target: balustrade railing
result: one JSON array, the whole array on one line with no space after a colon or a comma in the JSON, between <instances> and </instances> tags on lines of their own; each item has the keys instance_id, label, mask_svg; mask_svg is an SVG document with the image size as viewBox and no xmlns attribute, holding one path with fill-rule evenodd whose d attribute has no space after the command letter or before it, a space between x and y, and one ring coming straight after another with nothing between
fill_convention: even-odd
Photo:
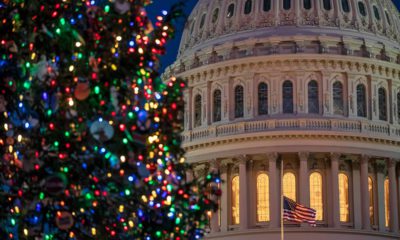
<instances>
[{"instance_id":1,"label":"balustrade railing","mask_svg":"<svg viewBox=\"0 0 400 240\"><path fill-rule=\"evenodd\" d=\"M208 139L214 137L220 137L259 132L263 132L303 130L311 131L321 131L344 132L348 133L350 132L368 136L375 136L391 138L399 138L400 142L400 126L396 126L383 123L379 123L357 120L324 119L271 119L267 120L243 122L224 124L217 126L213 125L206 128L201 128L183 132L182 137L185 143Z\"/></svg>"}]
</instances>

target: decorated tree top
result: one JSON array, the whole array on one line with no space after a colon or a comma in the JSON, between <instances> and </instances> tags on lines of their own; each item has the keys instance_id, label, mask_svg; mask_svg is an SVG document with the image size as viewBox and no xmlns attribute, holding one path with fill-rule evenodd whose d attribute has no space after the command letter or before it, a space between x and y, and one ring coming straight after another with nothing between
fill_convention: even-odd
<instances>
[{"instance_id":1,"label":"decorated tree top","mask_svg":"<svg viewBox=\"0 0 400 240\"><path fill-rule=\"evenodd\" d=\"M181 15L179 5L174 6L170 12L163 11L154 24L149 21L145 8L151 1L139 0L51 0L41 1L7 0L0 2L0 122L0 137L1 155L0 168L1 239L194 239L202 237L207 220L206 211L215 210L214 196L219 194L217 184L219 180L213 173L195 180L185 177L189 167L184 160L179 134L182 129L183 103L182 92L185 82L173 78L165 84L160 78L157 69L159 56L165 52L165 43L174 33L174 20Z\"/></svg>"}]
</instances>

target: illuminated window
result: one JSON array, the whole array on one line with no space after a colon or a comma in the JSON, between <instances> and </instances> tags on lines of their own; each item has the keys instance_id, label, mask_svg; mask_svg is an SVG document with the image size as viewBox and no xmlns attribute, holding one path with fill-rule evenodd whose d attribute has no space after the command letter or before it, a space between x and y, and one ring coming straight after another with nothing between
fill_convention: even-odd
<instances>
[{"instance_id":1,"label":"illuminated window","mask_svg":"<svg viewBox=\"0 0 400 240\"><path fill-rule=\"evenodd\" d=\"M350 12L350 6L348 0L341 0L342 10L347 13Z\"/></svg>"},{"instance_id":2,"label":"illuminated window","mask_svg":"<svg viewBox=\"0 0 400 240\"><path fill-rule=\"evenodd\" d=\"M368 182L369 200L369 208L370 224L373 225L374 223L374 183L371 177L368 177Z\"/></svg>"},{"instance_id":3,"label":"illuminated window","mask_svg":"<svg viewBox=\"0 0 400 240\"><path fill-rule=\"evenodd\" d=\"M289 10L291 7L291 0L283 0L283 9L285 10Z\"/></svg>"},{"instance_id":4,"label":"illuminated window","mask_svg":"<svg viewBox=\"0 0 400 240\"><path fill-rule=\"evenodd\" d=\"M260 115L264 115L268 114L268 85L265 83L260 83L258 87L258 114Z\"/></svg>"},{"instance_id":5,"label":"illuminated window","mask_svg":"<svg viewBox=\"0 0 400 240\"><path fill-rule=\"evenodd\" d=\"M219 12L219 8L216 8L213 12L212 19L212 23L214 23L218 20Z\"/></svg>"},{"instance_id":6,"label":"illuminated window","mask_svg":"<svg viewBox=\"0 0 400 240\"><path fill-rule=\"evenodd\" d=\"M200 25L200 26L198 27L203 28L205 22L206 14L203 14L201 18Z\"/></svg>"},{"instance_id":7,"label":"illuminated window","mask_svg":"<svg viewBox=\"0 0 400 240\"><path fill-rule=\"evenodd\" d=\"M367 117L366 94L366 89L364 85L363 84L359 84L358 86L357 84L357 116L360 117Z\"/></svg>"},{"instance_id":8,"label":"illuminated window","mask_svg":"<svg viewBox=\"0 0 400 240\"><path fill-rule=\"evenodd\" d=\"M313 80L308 83L308 112L311 113L319 113L319 98L318 87L318 83L314 80Z\"/></svg>"},{"instance_id":9,"label":"illuminated window","mask_svg":"<svg viewBox=\"0 0 400 240\"><path fill-rule=\"evenodd\" d=\"M243 86L242 86L239 85L235 87L235 118L239 118L244 116L244 91Z\"/></svg>"},{"instance_id":10,"label":"illuminated window","mask_svg":"<svg viewBox=\"0 0 400 240\"><path fill-rule=\"evenodd\" d=\"M349 222L350 218L349 209L349 185L348 178L346 174L340 173L338 177L339 177L339 196L340 216L340 221L343 222Z\"/></svg>"},{"instance_id":11,"label":"illuminated window","mask_svg":"<svg viewBox=\"0 0 400 240\"><path fill-rule=\"evenodd\" d=\"M290 172L286 173L285 173L283 177L283 195L293 200L294 201L296 201L296 178L294 174Z\"/></svg>"},{"instance_id":12,"label":"illuminated window","mask_svg":"<svg viewBox=\"0 0 400 240\"><path fill-rule=\"evenodd\" d=\"M397 94L397 115L398 121L400 124L400 92L398 93Z\"/></svg>"},{"instance_id":13,"label":"illuminated window","mask_svg":"<svg viewBox=\"0 0 400 240\"><path fill-rule=\"evenodd\" d=\"M333 84L333 108L334 114L342 115L344 114L344 110L343 91L343 86L341 82L337 81Z\"/></svg>"},{"instance_id":14,"label":"illuminated window","mask_svg":"<svg viewBox=\"0 0 400 240\"><path fill-rule=\"evenodd\" d=\"M390 217L389 197L389 179L385 179L384 184L384 194L385 202L384 200L385 206L385 226L388 227L389 227Z\"/></svg>"},{"instance_id":15,"label":"illuminated window","mask_svg":"<svg viewBox=\"0 0 400 240\"><path fill-rule=\"evenodd\" d=\"M358 4L359 11L362 16L366 16L367 14L366 10L365 5L362 1L359 1Z\"/></svg>"},{"instance_id":16,"label":"illuminated window","mask_svg":"<svg viewBox=\"0 0 400 240\"><path fill-rule=\"evenodd\" d=\"M387 107L386 90L382 87L378 89L379 107L379 120L387 121Z\"/></svg>"},{"instance_id":17,"label":"illuminated window","mask_svg":"<svg viewBox=\"0 0 400 240\"><path fill-rule=\"evenodd\" d=\"M331 0L323 0L323 5L324 9L328 11L331 10L332 6L331 4Z\"/></svg>"},{"instance_id":18,"label":"illuminated window","mask_svg":"<svg viewBox=\"0 0 400 240\"><path fill-rule=\"evenodd\" d=\"M293 85L291 81L288 80L283 83L282 93L283 97L283 113L292 113L294 112L293 95Z\"/></svg>"},{"instance_id":19,"label":"illuminated window","mask_svg":"<svg viewBox=\"0 0 400 240\"><path fill-rule=\"evenodd\" d=\"M202 99L201 95L196 95L195 99L194 108L194 126L196 127L201 126L202 112Z\"/></svg>"},{"instance_id":20,"label":"illuminated window","mask_svg":"<svg viewBox=\"0 0 400 240\"><path fill-rule=\"evenodd\" d=\"M231 18L234 14L235 9L235 5L233 3L229 5L228 8L226 17L229 18Z\"/></svg>"},{"instance_id":21,"label":"illuminated window","mask_svg":"<svg viewBox=\"0 0 400 240\"><path fill-rule=\"evenodd\" d=\"M239 224L240 219L239 218L239 176L235 176L232 180L231 202L232 210L232 224Z\"/></svg>"},{"instance_id":22,"label":"illuminated window","mask_svg":"<svg viewBox=\"0 0 400 240\"><path fill-rule=\"evenodd\" d=\"M303 3L303 4L304 9L308 9L307 10L311 9L312 5L311 0L304 0Z\"/></svg>"},{"instance_id":23,"label":"illuminated window","mask_svg":"<svg viewBox=\"0 0 400 240\"><path fill-rule=\"evenodd\" d=\"M315 172L310 175L310 207L316 210L316 220L323 220L323 210L324 212L323 205L323 187L322 176L319 172Z\"/></svg>"},{"instance_id":24,"label":"illuminated window","mask_svg":"<svg viewBox=\"0 0 400 240\"><path fill-rule=\"evenodd\" d=\"M267 174L263 173L262 173L257 176L257 221L260 222L265 222L270 220L269 198L269 178Z\"/></svg>"},{"instance_id":25,"label":"illuminated window","mask_svg":"<svg viewBox=\"0 0 400 240\"><path fill-rule=\"evenodd\" d=\"M374 15L377 20L380 20L381 19L380 16L379 10L375 4L373 7L373 9Z\"/></svg>"},{"instance_id":26,"label":"illuminated window","mask_svg":"<svg viewBox=\"0 0 400 240\"><path fill-rule=\"evenodd\" d=\"M267 12L271 10L271 0L264 0L263 3L263 11Z\"/></svg>"},{"instance_id":27,"label":"illuminated window","mask_svg":"<svg viewBox=\"0 0 400 240\"><path fill-rule=\"evenodd\" d=\"M245 3L244 10L244 14L246 14L246 15L251 13L252 7L252 0L247 0Z\"/></svg>"},{"instance_id":28,"label":"illuminated window","mask_svg":"<svg viewBox=\"0 0 400 240\"><path fill-rule=\"evenodd\" d=\"M213 122L216 122L221 121L221 91L219 90L215 90L213 96Z\"/></svg>"}]
</instances>

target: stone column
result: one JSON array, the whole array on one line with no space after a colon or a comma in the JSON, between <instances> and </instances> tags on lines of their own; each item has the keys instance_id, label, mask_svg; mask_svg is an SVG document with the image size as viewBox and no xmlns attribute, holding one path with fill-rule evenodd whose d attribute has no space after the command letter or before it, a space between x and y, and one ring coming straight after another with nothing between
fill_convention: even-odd
<instances>
[{"instance_id":1,"label":"stone column","mask_svg":"<svg viewBox=\"0 0 400 240\"><path fill-rule=\"evenodd\" d=\"M388 159L388 166L389 186L389 196L390 224L390 231L393 232L397 233L399 229L398 209L398 205L396 181L396 162L394 159L390 159L389 161Z\"/></svg>"},{"instance_id":2,"label":"stone column","mask_svg":"<svg viewBox=\"0 0 400 240\"><path fill-rule=\"evenodd\" d=\"M229 192L229 178L228 180L230 169L230 165L223 162L220 166L221 186L221 191L222 191L220 204L221 212L221 222L220 231L224 232L228 231L228 227L229 225L228 221L230 216L229 211L230 213L229 205L230 207Z\"/></svg>"},{"instance_id":3,"label":"stone column","mask_svg":"<svg viewBox=\"0 0 400 240\"><path fill-rule=\"evenodd\" d=\"M276 153L270 153L266 155L269 163L269 176L270 180L269 184L270 204L270 227L273 228L278 228L280 225L280 189L279 185L280 183L279 176L280 178L280 173L278 169L276 163L277 165L278 154Z\"/></svg>"},{"instance_id":4,"label":"stone column","mask_svg":"<svg viewBox=\"0 0 400 240\"><path fill-rule=\"evenodd\" d=\"M192 107L193 101L193 87L190 87L187 91L188 101L186 102L187 106L187 113L184 115L187 115L187 119L185 116L185 121L187 121L187 125L186 129L191 130L193 129L193 117L192 119L193 114L192 109L193 111L193 105Z\"/></svg>"},{"instance_id":5,"label":"stone column","mask_svg":"<svg viewBox=\"0 0 400 240\"><path fill-rule=\"evenodd\" d=\"M332 227L336 228L340 226L340 216L339 195L338 177L339 171L339 162L340 154L338 153L332 153L331 156L331 185L332 189L331 196L332 218Z\"/></svg>"},{"instance_id":6,"label":"stone column","mask_svg":"<svg viewBox=\"0 0 400 240\"><path fill-rule=\"evenodd\" d=\"M368 167L369 157L365 155L361 157L361 170L360 168L361 174L360 184L361 188L361 203L362 215L361 213L362 219L362 228L368 230L372 229L371 228L370 218L369 207L370 201L369 197L368 180Z\"/></svg>"},{"instance_id":7,"label":"stone column","mask_svg":"<svg viewBox=\"0 0 400 240\"><path fill-rule=\"evenodd\" d=\"M377 195L378 205L377 203L378 209L378 223L379 231L384 232L386 231L385 220L385 205L384 190L385 170L385 161L383 160L377 160L375 161L377 172Z\"/></svg>"},{"instance_id":8,"label":"stone column","mask_svg":"<svg viewBox=\"0 0 400 240\"><path fill-rule=\"evenodd\" d=\"M308 163L309 153L305 152L301 152L297 155L299 155L300 164L299 175L299 179L301 186L301 191L299 191L299 197L300 197L299 201L302 205L307 206L311 205L310 204L310 197L309 180L308 167Z\"/></svg>"},{"instance_id":9,"label":"stone column","mask_svg":"<svg viewBox=\"0 0 400 240\"><path fill-rule=\"evenodd\" d=\"M362 212L361 193L361 189L360 168L360 161L358 160L353 160L352 164L353 192L353 219L354 229L361 229L362 221ZM365 183L366 183L368 187L368 178ZM367 220L370 219L368 215Z\"/></svg>"},{"instance_id":10,"label":"stone column","mask_svg":"<svg viewBox=\"0 0 400 240\"><path fill-rule=\"evenodd\" d=\"M240 230L246 230L248 227L248 184L247 165L248 157L246 156L240 156L239 159L239 206Z\"/></svg>"},{"instance_id":11,"label":"stone column","mask_svg":"<svg viewBox=\"0 0 400 240\"><path fill-rule=\"evenodd\" d=\"M215 212L212 213L210 224L212 233L221 231L220 230L219 221L220 215L219 217L220 211L219 213L221 206L219 206L219 209ZM210 163L210 171L215 171L218 169L217 162L216 160L212 160ZM216 200L214 197L212 200Z\"/></svg>"},{"instance_id":12,"label":"stone column","mask_svg":"<svg viewBox=\"0 0 400 240\"><path fill-rule=\"evenodd\" d=\"M275 22L275 26L278 26L280 21L280 15L279 17L280 10L280 6L281 2L280 4L281 1L271 1L272 5L273 3L274 9L274 14Z\"/></svg>"},{"instance_id":13,"label":"stone column","mask_svg":"<svg viewBox=\"0 0 400 240\"><path fill-rule=\"evenodd\" d=\"M254 172L254 162L251 158L248 162L248 167L247 165L248 173L248 227L251 228L256 224L256 213L257 209L256 205L257 199L256 201L257 193L256 175Z\"/></svg>"}]
</instances>

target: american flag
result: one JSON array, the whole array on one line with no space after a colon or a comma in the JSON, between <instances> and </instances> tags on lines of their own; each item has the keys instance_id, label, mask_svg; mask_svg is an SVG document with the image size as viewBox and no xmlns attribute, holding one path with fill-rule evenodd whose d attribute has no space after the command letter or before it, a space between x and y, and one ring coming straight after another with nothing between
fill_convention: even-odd
<instances>
[{"instance_id":1,"label":"american flag","mask_svg":"<svg viewBox=\"0 0 400 240\"><path fill-rule=\"evenodd\" d=\"M283 219L288 221L297 222L299 223L304 222L308 223L312 226L316 226L316 210L313 209L299 204L292 200L284 196L284 201L283 208L284 210Z\"/></svg>"}]
</instances>

